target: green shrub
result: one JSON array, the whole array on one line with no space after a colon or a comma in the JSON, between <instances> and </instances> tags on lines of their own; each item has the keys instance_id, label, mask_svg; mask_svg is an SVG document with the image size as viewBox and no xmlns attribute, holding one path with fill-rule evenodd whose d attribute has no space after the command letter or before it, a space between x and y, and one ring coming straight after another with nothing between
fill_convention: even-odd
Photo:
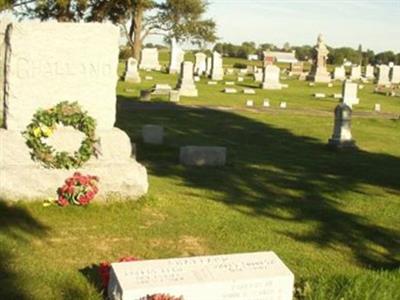
<instances>
[{"instance_id":1,"label":"green shrub","mask_svg":"<svg viewBox=\"0 0 400 300\"><path fill-rule=\"evenodd\" d=\"M239 69L243 69L247 68L247 65L243 63L236 63L232 66L235 68Z\"/></svg>"}]
</instances>

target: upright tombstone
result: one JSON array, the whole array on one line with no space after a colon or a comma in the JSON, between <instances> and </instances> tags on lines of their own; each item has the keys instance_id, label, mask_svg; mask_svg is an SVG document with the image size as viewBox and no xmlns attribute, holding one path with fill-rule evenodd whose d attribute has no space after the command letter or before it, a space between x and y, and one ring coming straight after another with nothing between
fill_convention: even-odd
<instances>
[{"instance_id":1,"label":"upright tombstone","mask_svg":"<svg viewBox=\"0 0 400 300\"><path fill-rule=\"evenodd\" d=\"M368 65L366 66L365 77L366 79L373 80L374 78L374 66L370 65Z\"/></svg>"},{"instance_id":2,"label":"upright tombstone","mask_svg":"<svg viewBox=\"0 0 400 300\"><path fill-rule=\"evenodd\" d=\"M342 102L352 108L352 104L353 105L359 104L359 99L357 96L358 88L358 84L347 80L343 82L342 89Z\"/></svg>"},{"instance_id":3,"label":"upright tombstone","mask_svg":"<svg viewBox=\"0 0 400 300\"><path fill-rule=\"evenodd\" d=\"M361 66L354 66L351 68L351 72L350 79L356 81L361 79Z\"/></svg>"},{"instance_id":4,"label":"upright tombstone","mask_svg":"<svg viewBox=\"0 0 400 300\"><path fill-rule=\"evenodd\" d=\"M328 145L334 148L355 148L355 142L352 138L351 129L351 122L352 110L349 106L344 103L340 103L335 109L335 116L333 132L331 139L329 139Z\"/></svg>"},{"instance_id":5,"label":"upright tombstone","mask_svg":"<svg viewBox=\"0 0 400 300\"><path fill-rule=\"evenodd\" d=\"M345 67L343 66L339 66L341 67L335 67L333 77L334 80L338 80L342 81L346 79L346 74Z\"/></svg>"},{"instance_id":6,"label":"upright tombstone","mask_svg":"<svg viewBox=\"0 0 400 300\"><path fill-rule=\"evenodd\" d=\"M309 80L314 82L327 83L331 82L331 77L328 71L327 70L327 60L329 52L326 45L325 45L322 34L318 35L317 44L315 47L316 55L312 68L308 77Z\"/></svg>"},{"instance_id":7,"label":"upright tombstone","mask_svg":"<svg viewBox=\"0 0 400 300\"><path fill-rule=\"evenodd\" d=\"M398 65L396 65L392 67L391 76L391 83L394 84L400 84L400 66Z\"/></svg>"},{"instance_id":8,"label":"upright tombstone","mask_svg":"<svg viewBox=\"0 0 400 300\"><path fill-rule=\"evenodd\" d=\"M174 74L180 72L181 68L181 65L184 60L184 57L185 53L179 46L175 38L172 38L171 42L170 61L169 70L169 74Z\"/></svg>"},{"instance_id":9,"label":"upright tombstone","mask_svg":"<svg viewBox=\"0 0 400 300\"><path fill-rule=\"evenodd\" d=\"M139 69L148 70L157 70L157 71L161 70L161 67L159 63L158 53L158 49L156 48L143 48L141 54L141 58L140 62Z\"/></svg>"},{"instance_id":10,"label":"upright tombstone","mask_svg":"<svg viewBox=\"0 0 400 300\"><path fill-rule=\"evenodd\" d=\"M224 71L223 70L223 62L221 54L217 53L219 52L214 51L213 54L212 58L212 62L211 79L216 81L223 80Z\"/></svg>"},{"instance_id":11,"label":"upright tombstone","mask_svg":"<svg viewBox=\"0 0 400 300\"><path fill-rule=\"evenodd\" d=\"M226 255L206 256L138 261L133 262L113 263L110 272L110 279L108 289L108 299L115 300L148 299L148 295L162 293L188 300L267 300L289 300L293 299L294 275L274 252L257 252L255 253L241 253Z\"/></svg>"},{"instance_id":12,"label":"upright tombstone","mask_svg":"<svg viewBox=\"0 0 400 300\"><path fill-rule=\"evenodd\" d=\"M127 59L126 65L126 69L124 77L124 81L126 82L139 83L141 82L141 79L138 70L138 64L136 59L131 57Z\"/></svg>"},{"instance_id":13,"label":"upright tombstone","mask_svg":"<svg viewBox=\"0 0 400 300\"><path fill-rule=\"evenodd\" d=\"M303 72L304 65L303 62L298 62L294 63L291 63L290 66L289 76L300 76Z\"/></svg>"},{"instance_id":14,"label":"upright tombstone","mask_svg":"<svg viewBox=\"0 0 400 300\"><path fill-rule=\"evenodd\" d=\"M193 63L188 61L186 61L181 64L181 76L177 86L177 88L179 91L180 96L192 97L196 97L198 96L198 92L195 85L193 75Z\"/></svg>"},{"instance_id":15,"label":"upright tombstone","mask_svg":"<svg viewBox=\"0 0 400 300\"><path fill-rule=\"evenodd\" d=\"M207 57L206 54L199 52L195 54L195 74L196 74L200 76L205 74L207 69L207 65L206 61Z\"/></svg>"},{"instance_id":16,"label":"upright tombstone","mask_svg":"<svg viewBox=\"0 0 400 300\"><path fill-rule=\"evenodd\" d=\"M277 89L281 89L282 87L280 82L279 79L280 72L280 68L274 65L267 65L264 69L263 80L261 86L262 89L268 89L272 90Z\"/></svg>"},{"instance_id":17,"label":"upright tombstone","mask_svg":"<svg viewBox=\"0 0 400 300\"><path fill-rule=\"evenodd\" d=\"M0 129L0 199L14 201L18 199L28 200L55 197L57 188L76 171L99 177L99 193L103 196L113 193L132 198L141 196L147 192L148 186L146 169L132 158L131 142L127 134L114 126L116 113L116 93L119 44L119 28L111 24L87 23L23 22L10 25L6 37L6 68L4 84L5 96L5 112L4 117L5 129ZM66 151L67 157L74 157L81 149L85 135L72 127L59 125L71 112L72 106L66 106L62 101L77 102L81 109L96 121L95 134L97 141L94 146L89 148L89 160L80 165L72 165L72 169L66 169L63 164L48 164L49 161L54 162L57 156ZM51 114L53 108L61 105L66 108L62 117L49 128L42 123L39 125L31 124L34 113ZM32 128L36 141L53 148L52 152L34 151L27 143L26 135L21 132L28 130L28 125Z\"/></svg>"},{"instance_id":18,"label":"upright tombstone","mask_svg":"<svg viewBox=\"0 0 400 300\"><path fill-rule=\"evenodd\" d=\"M206 60L206 74L204 74L208 77L212 76L211 75L212 67L212 57L207 57Z\"/></svg>"},{"instance_id":19,"label":"upright tombstone","mask_svg":"<svg viewBox=\"0 0 400 300\"><path fill-rule=\"evenodd\" d=\"M377 85L379 86L383 86L390 85L390 76L389 78L390 71L390 67L387 65L380 65L378 68L378 76Z\"/></svg>"},{"instance_id":20,"label":"upright tombstone","mask_svg":"<svg viewBox=\"0 0 400 300\"><path fill-rule=\"evenodd\" d=\"M254 78L255 82L259 82L259 83L263 81L263 75L264 77L263 69L256 69L253 76L254 76Z\"/></svg>"}]
</instances>

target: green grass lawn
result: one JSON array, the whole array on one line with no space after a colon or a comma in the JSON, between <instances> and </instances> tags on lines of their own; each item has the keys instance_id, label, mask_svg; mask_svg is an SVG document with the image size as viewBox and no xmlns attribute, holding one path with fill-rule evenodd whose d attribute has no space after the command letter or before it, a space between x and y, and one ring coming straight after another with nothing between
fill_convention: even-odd
<instances>
[{"instance_id":1,"label":"green grass lawn","mask_svg":"<svg viewBox=\"0 0 400 300\"><path fill-rule=\"evenodd\" d=\"M41 202L9 204L0 202L0 299L103 299L96 268L100 261L114 261L129 254L143 259L270 250L275 251L294 273L298 284L297 299L399 299L400 271L400 120L373 114L355 114L353 121L353 135L359 147L358 151L332 152L325 147L333 126L332 111L337 103L334 99L315 100L310 95L315 92L333 93L340 90L340 85L308 87L307 83L288 80L289 88L281 91L263 91L257 88L257 96L227 95L220 92L223 86L208 86L204 78L198 86L200 96L196 98L183 98L180 105L168 104L166 98L154 99L165 103L170 109L159 109L152 103L142 104L147 110L136 107L138 91L157 82L176 84L177 77L153 71L154 81L135 85L120 82L118 86L118 109L116 126L126 131L137 145L137 159L147 167L150 183L150 193L138 201L95 203L86 208L72 207L43 207ZM224 168L186 168L178 164L179 146L196 144L226 146L228 150L228 163ZM371 84L359 92L361 104L355 107L355 113L371 112L374 103L381 103L384 113L400 114L400 100L373 94ZM165 127L166 135L165 144L159 147L142 144L140 130L144 124L159 124ZM259 107L263 98L269 98L275 109L281 100L288 101L288 110L244 110L244 100L251 97ZM232 110L217 110L215 106L230 106ZM196 105L209 107L183 107L183 105ZM128 88L134 88L135 92L124 92ZM248 79L244 84L253 86Z\"/></svg>"}]
</instances>

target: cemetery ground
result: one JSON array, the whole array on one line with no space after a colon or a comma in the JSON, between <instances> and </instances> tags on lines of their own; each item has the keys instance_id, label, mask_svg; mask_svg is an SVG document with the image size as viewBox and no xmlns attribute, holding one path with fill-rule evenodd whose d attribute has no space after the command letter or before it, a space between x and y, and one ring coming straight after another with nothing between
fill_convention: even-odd
<instances>
[{"instance_id":1,"label":"cemetery ground","mask_svg":"<svg viewBox=\"0 0 400 300\"><path fill-rule=\"evenodd\" d=\"M158 72L148 72L155 80L144 81L146 72L141 71L142 84L119 83L117 126L126 131L136 144L138 161L145 165L149 173L150 189L148 195L136 202L120 202L116 196L106 203L93 203L85 208L76 207L60 208L55 206L45 207L40 203L0 204L0 299L102 299L101 288L96 266L103 261L114 261L124 256L134 256L142 259L273 250L293 272L299 285L298 299L399 299L400 273L400 120L400 99L373 94L370 83L359 91L360 105L355 106L352 131L360 150L337 152L328 150L326 144L332 133L334 108L337 104L337 98L314 99L311 95L319 91L328 95L340 92L340 84L309 87L307 82L281 80L290 87L279 91L261 91L248 76L237 88L253 86L257 95L222 94L223 82L209 87L206 80L196 83L200 96L196 98L182 98L179 104L170 104L165 96L157 96L152 103L138 102L139 90L160 83L177 84L176 76ZM212 145L228 147L227 166L214 168L188 168L178 164L179 147L186 145ZM140 129L145 124L158 124L164 126L166 134L164 146L142 144ZM245 109L245 99L255 100L255 109ZM262 109L261 104L264 98L270 98L271 109ZM374 103L382 104L382 114L372 113ZM280 101L287 101L287 110L277 109Z\"/></svg>"}]
</instances>

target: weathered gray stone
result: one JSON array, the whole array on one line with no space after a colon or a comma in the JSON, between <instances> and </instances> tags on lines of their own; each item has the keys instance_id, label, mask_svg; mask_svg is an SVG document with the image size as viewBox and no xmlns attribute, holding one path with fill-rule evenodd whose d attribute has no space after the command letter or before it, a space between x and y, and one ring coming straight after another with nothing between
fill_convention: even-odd
<instances>
[{"instance_id":1,"label":"weathered gray stone","mask_svg":"<svg viewBox=\"0 0 400 300\"><path fill-rule=\"evenodd\" d=\"M148 125L144 125L142 128L142 135L144 143L148 144L152 144L159 145L163 144L164 134L164 129L162 126L149 124Z\"/></svg>"},{"instance_id":2,"label":"weathered gray stone","mask_svg":"<svg viewBox=\"0 0 400 300\"><path fill-rule=\"evenodd\" d=\"M332 136L328 143L330 147L337 148L351 148L355 147L355 142L352 138L351 129L351 119L352 111L350 107L344 103L340 103L335 109L335 118L333 132Z\"/></svg>"},{"instance_id":3,"label":"weathered gray stone","mask_svg":"<svg viewBox=\"0 0 400 300\"><path fill-rule=\"evenodd\" d=\"M196 146L186 146L180 148L180 160L181 164L191 166L221 166L225 165L226 161L226 147L218 147Z\"/></svg>"}]
</instances>

